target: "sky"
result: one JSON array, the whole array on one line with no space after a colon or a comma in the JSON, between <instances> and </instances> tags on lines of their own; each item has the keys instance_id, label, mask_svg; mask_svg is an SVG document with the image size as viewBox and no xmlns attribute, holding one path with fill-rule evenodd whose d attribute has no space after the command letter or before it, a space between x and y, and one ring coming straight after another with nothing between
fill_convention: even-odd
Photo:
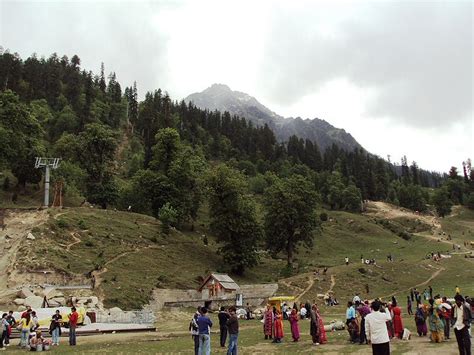
<instances>
[{"instance_id":1,"label":"sky","mask_svg":"<svg viewBox=\"0 0 474 355\"><path fill-rule=\"evenodd\" d=\"M34 52L39 56L49 56L53 52L71 57L76 54L80 57L82 68L98 73L102 61L107 72L115 72L122 87L129 86L136 80L140 98L148 91L160 88L168 92L173 99L180 100L192 93L201 91L215 83L226 84L234 90L248 93L273 111L285 117L319 118L347 131L365 148L372 153L397 163L406 154L409 163L415 161L423 169L446 172L454 165L459 169L467 158L474 159L473 86L473 1L355 1L266 1L206 1L18 1L0 0L0 45L26 58Z\"/></svg>"}]
</instances>

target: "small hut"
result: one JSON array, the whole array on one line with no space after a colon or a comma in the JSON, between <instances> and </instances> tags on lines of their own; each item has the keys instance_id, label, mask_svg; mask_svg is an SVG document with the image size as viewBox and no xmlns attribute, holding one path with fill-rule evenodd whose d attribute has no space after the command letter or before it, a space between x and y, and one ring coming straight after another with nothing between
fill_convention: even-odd
<instances>
[{"instance_id":1,"label":"small hut","mask_svg":"<svg viewBox=\"0 0 474 355\"><path fill-rule=\"evenodd\" d=\"M235 298L235 295L239 292L240 288L231 277L226 274L211 273L206 277L201 285L198 290L201 294L203 300L224 299Z\"/></svg>"}]
</instances>

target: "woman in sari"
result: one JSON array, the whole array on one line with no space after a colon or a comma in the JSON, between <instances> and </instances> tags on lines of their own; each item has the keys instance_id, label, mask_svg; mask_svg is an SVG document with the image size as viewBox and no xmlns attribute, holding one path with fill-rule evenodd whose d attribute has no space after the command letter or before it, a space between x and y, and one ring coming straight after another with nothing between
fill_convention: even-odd
<instances>
[{"instance_id":1,"label":"woman in sari","mask_svg":"<svg viewBox=\"0 0 474 355\"><path fill-rule=\"evenodd\" d=\"M401 317L401 308L397 306L396 300L392 305L393 319L392 317L393 322L394 336L401 339L403 336L404 329Z\"/></svg>"},{"instance_id":2,"label":"woman in sari","mask_svg":"<svg viewBox=\"0 0 474 355\"><path fill-rule=\"evenodd\" d=\"M264 314L264 324L263 326L265 339L272 339L273 329L274 316L272 308L270 305L267 305L267 308Z\"/></svg>"},{"instance_id":3,"label":"woman in sari","mask_svg":"<svg viewBox=\"0 0 474 355\"><path fill-rule=\"evenodd\" d=\"M282 338L284 337L283 330L282 316L281 312L277 310L276 312L274 324L274 338L273 342L278 343L280 343Z\"/></svg>"},{"instance_id":4,"label":"woman in sari","mask_svg":"<svg viewBox=\"0 0 474 355\"><path fill-rule=\"evenodd\" d=\"M427 316L422 304L420 304L417 309L415 315L415 323L417 328L417 332L419 336L426 336L427 334L427 329L426 320Z\"/></svg>"},{"instance_id":5,"label":"woman in sari","mask_svg":"<svg viewBox=\"0 0 474 355\"><path fill-rule=\"evenodd\" d=\"M312 338L313 345L318 345L320 344L319 335L320 337L318 314L317 310L315 305L313 305L311 309L310 316L310 334Z\"/></svg>"},{"instance_id":6,"label":"woman in sari","mask_svg":"<svg viewBox=\"0 0 474 355\"><path fill-rule=\"evenodd\" d=\"M296 309L292 309L291 313L289 317L289 321L291 326L291 330L293 341L296 342L299 340L300 336L299 326L298 321L299 320L298 313Z\"/></svg>"},{"instance_id":7,"label":"woman in sari","mask_svg":"<svg viewBox=\"0 0 474 355\"><path fill-rule=\"evenodd\" d=\"M317 317L318 323L319 338L319 342L320 344L324 344L327 343L327 339L326 332L324 328L324 323L319 310L318 306L316 304L314 305Z\"/></svg>"},{"instance_id":8,"label":"woman in sari","mask_svg":"<svg viewBox=\"0 0 474 355\"><path fill-rule=\"evenodd\" d=\"M429 300L431 306L429 310L429 314L428 319L429 327L431 334L431 341L434 342L438 343L443 342L444 338L444 324L440 317L439 316L437 309L434 307L433 303L434 303L432 299Z\"/></svg>"}]
</instances>

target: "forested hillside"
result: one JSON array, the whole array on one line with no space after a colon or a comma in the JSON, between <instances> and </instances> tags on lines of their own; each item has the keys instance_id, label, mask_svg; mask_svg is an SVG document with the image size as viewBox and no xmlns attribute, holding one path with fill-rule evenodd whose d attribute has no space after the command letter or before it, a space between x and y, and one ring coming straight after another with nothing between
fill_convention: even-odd
<instances>
[{"instance_id":1,"label":"forested hillside","mask_svg":"<svg viewBox=\"0 0 474 355\"><path fill-rule=\"evenodd\" d=\"M242 273L257 262L256 246L266 243L274 253L285 252L291 265L293 248L300 243L310 245L319 220L314 215L315 206L323 204L332 210L361 211L363 200L382 200L423 212L433 203L441 216L448 213L453 203L466 204L474 209L474 174L468 160L462 177L453 167L447 177L423 172L414 162L410 167L404 157L400 177L393 165L360 149L346 151L334 145L323 151L319 150L318 143L293 136L285 143L278 143L269 126L256 127L243 117L231 116L228 112L206 111L184 102L176 102L160 89L146 93L144 101L138 102L137 84L121 85L115 72L106 76L103 63L99 75L81 69L81 58L53 55L48 58L32 56L24 60L17 55L2 50L0 58L0 182L3 188L1 206L11 205L26 195L34 192L42 177L40 170L34 168L35 156L61 157L60 168L53 172L53 180L63 180L66 191L66 204L84 200L105 208L112 207L151 215L160 219L165 236L171 226L180 229L192 228L203 205L208 215L211 229L221 244L221 254L235 273Z\"/></svg>"}]
</instances>

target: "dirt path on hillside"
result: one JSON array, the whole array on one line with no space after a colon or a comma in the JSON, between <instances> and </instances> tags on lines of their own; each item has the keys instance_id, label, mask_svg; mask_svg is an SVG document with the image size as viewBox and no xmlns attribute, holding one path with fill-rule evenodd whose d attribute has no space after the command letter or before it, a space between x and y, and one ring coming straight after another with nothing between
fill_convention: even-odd
<instances>
[{"instance_id":1,"label":"dirt path on hillside","mask_svg":"<svg viewBox=\"0 0 474 355\"><path fill-rule=\"evenodd\" d=\"M406 218L418 220L432 227L431 230L434 234L412 233L413 235L452 246L453 242L441 238L438 233L442 232L442 227L437 216L413 213L413 211L386 203L381 201L368 201L367 206L368 211L364 214L371 216L387 219ZM458 213L459 208L457 209L453 209L453 213Z\"/></svg>"},{"instance_id":2,"label":"dirt path on hillside","mask_svg":"<svg viewBox=\"0 0 474 355\"><path fill-rule=\"evenodd\" d=\"M420 283L403 290L398 290L388 295L383 296L380 298L388 298L393 296L398 293L410 291L410 289L416 288L427 285L428 283L438 276L441 272L447 270L443 267L440 267L440 268L433 272L430 277L426 280Z\"/></svg>"},{"instance_id":3,"label":"dirt path on hillside","mask_svg":"<svg viewBox=\"0 0 474 355\"><path fill-rule=\"evenodd\" d=\"M148 246L141 248L137 248L131 251L124 252L120 254L117 255L111 259L106 262L100 270L92 271L91 275L95 281L94 282L94 288L97 289L100 285L102 281L101 276L103 274L107 272L108 271L107 266L109 264L127 255L135 253L142 251L146 249L154 249L152 248L158 249L158 247L154 246Z\"/></svg>"},{"instance_id":4,"label":"dirt path on hillside","mask_svg":"<svg viewBox=\"0 0 474 355\"><path fill-rule=\"evenodd\" d=\"M314 277L311 275L309 275L308 279L309 283L307 287L295 298L295 301L296 303L300 301L300 300L303 296L304 295L314 286Z\"/></svg>"},{"instance_id":5,"label":"dirt path on hillside","mask_svg":"<svg viewBox=\"0 0 474 355\"><path fill-rule=\"evenodd\" d=\"M82 242L83 241L79 238L77 236L75 232L70 233L71 237L74 239L74 242L70 243L67 245L66 246L66 250L69 251L70 251L70 248L75 245Z\"/></svg>"},{"instance_id":6,"label":"dirt path on hillside","mask_svg":"<svg viewBox=\"0 0 474 355\"><path fill-rule=\"evenodd\" d=\"M23 243L27 240L26 238L28 234L33 228L43 224L48 220L49 216L46 210L22 211L11 211L10 209L5 217L6 228L0 232L0 250L2 251L0 255L0 270L2 271L0 274L0 299L13 293L16 290L8 290L9 284L8 285L9 274L14 270L18 251Z\"/></svg>"}]
</instances>

